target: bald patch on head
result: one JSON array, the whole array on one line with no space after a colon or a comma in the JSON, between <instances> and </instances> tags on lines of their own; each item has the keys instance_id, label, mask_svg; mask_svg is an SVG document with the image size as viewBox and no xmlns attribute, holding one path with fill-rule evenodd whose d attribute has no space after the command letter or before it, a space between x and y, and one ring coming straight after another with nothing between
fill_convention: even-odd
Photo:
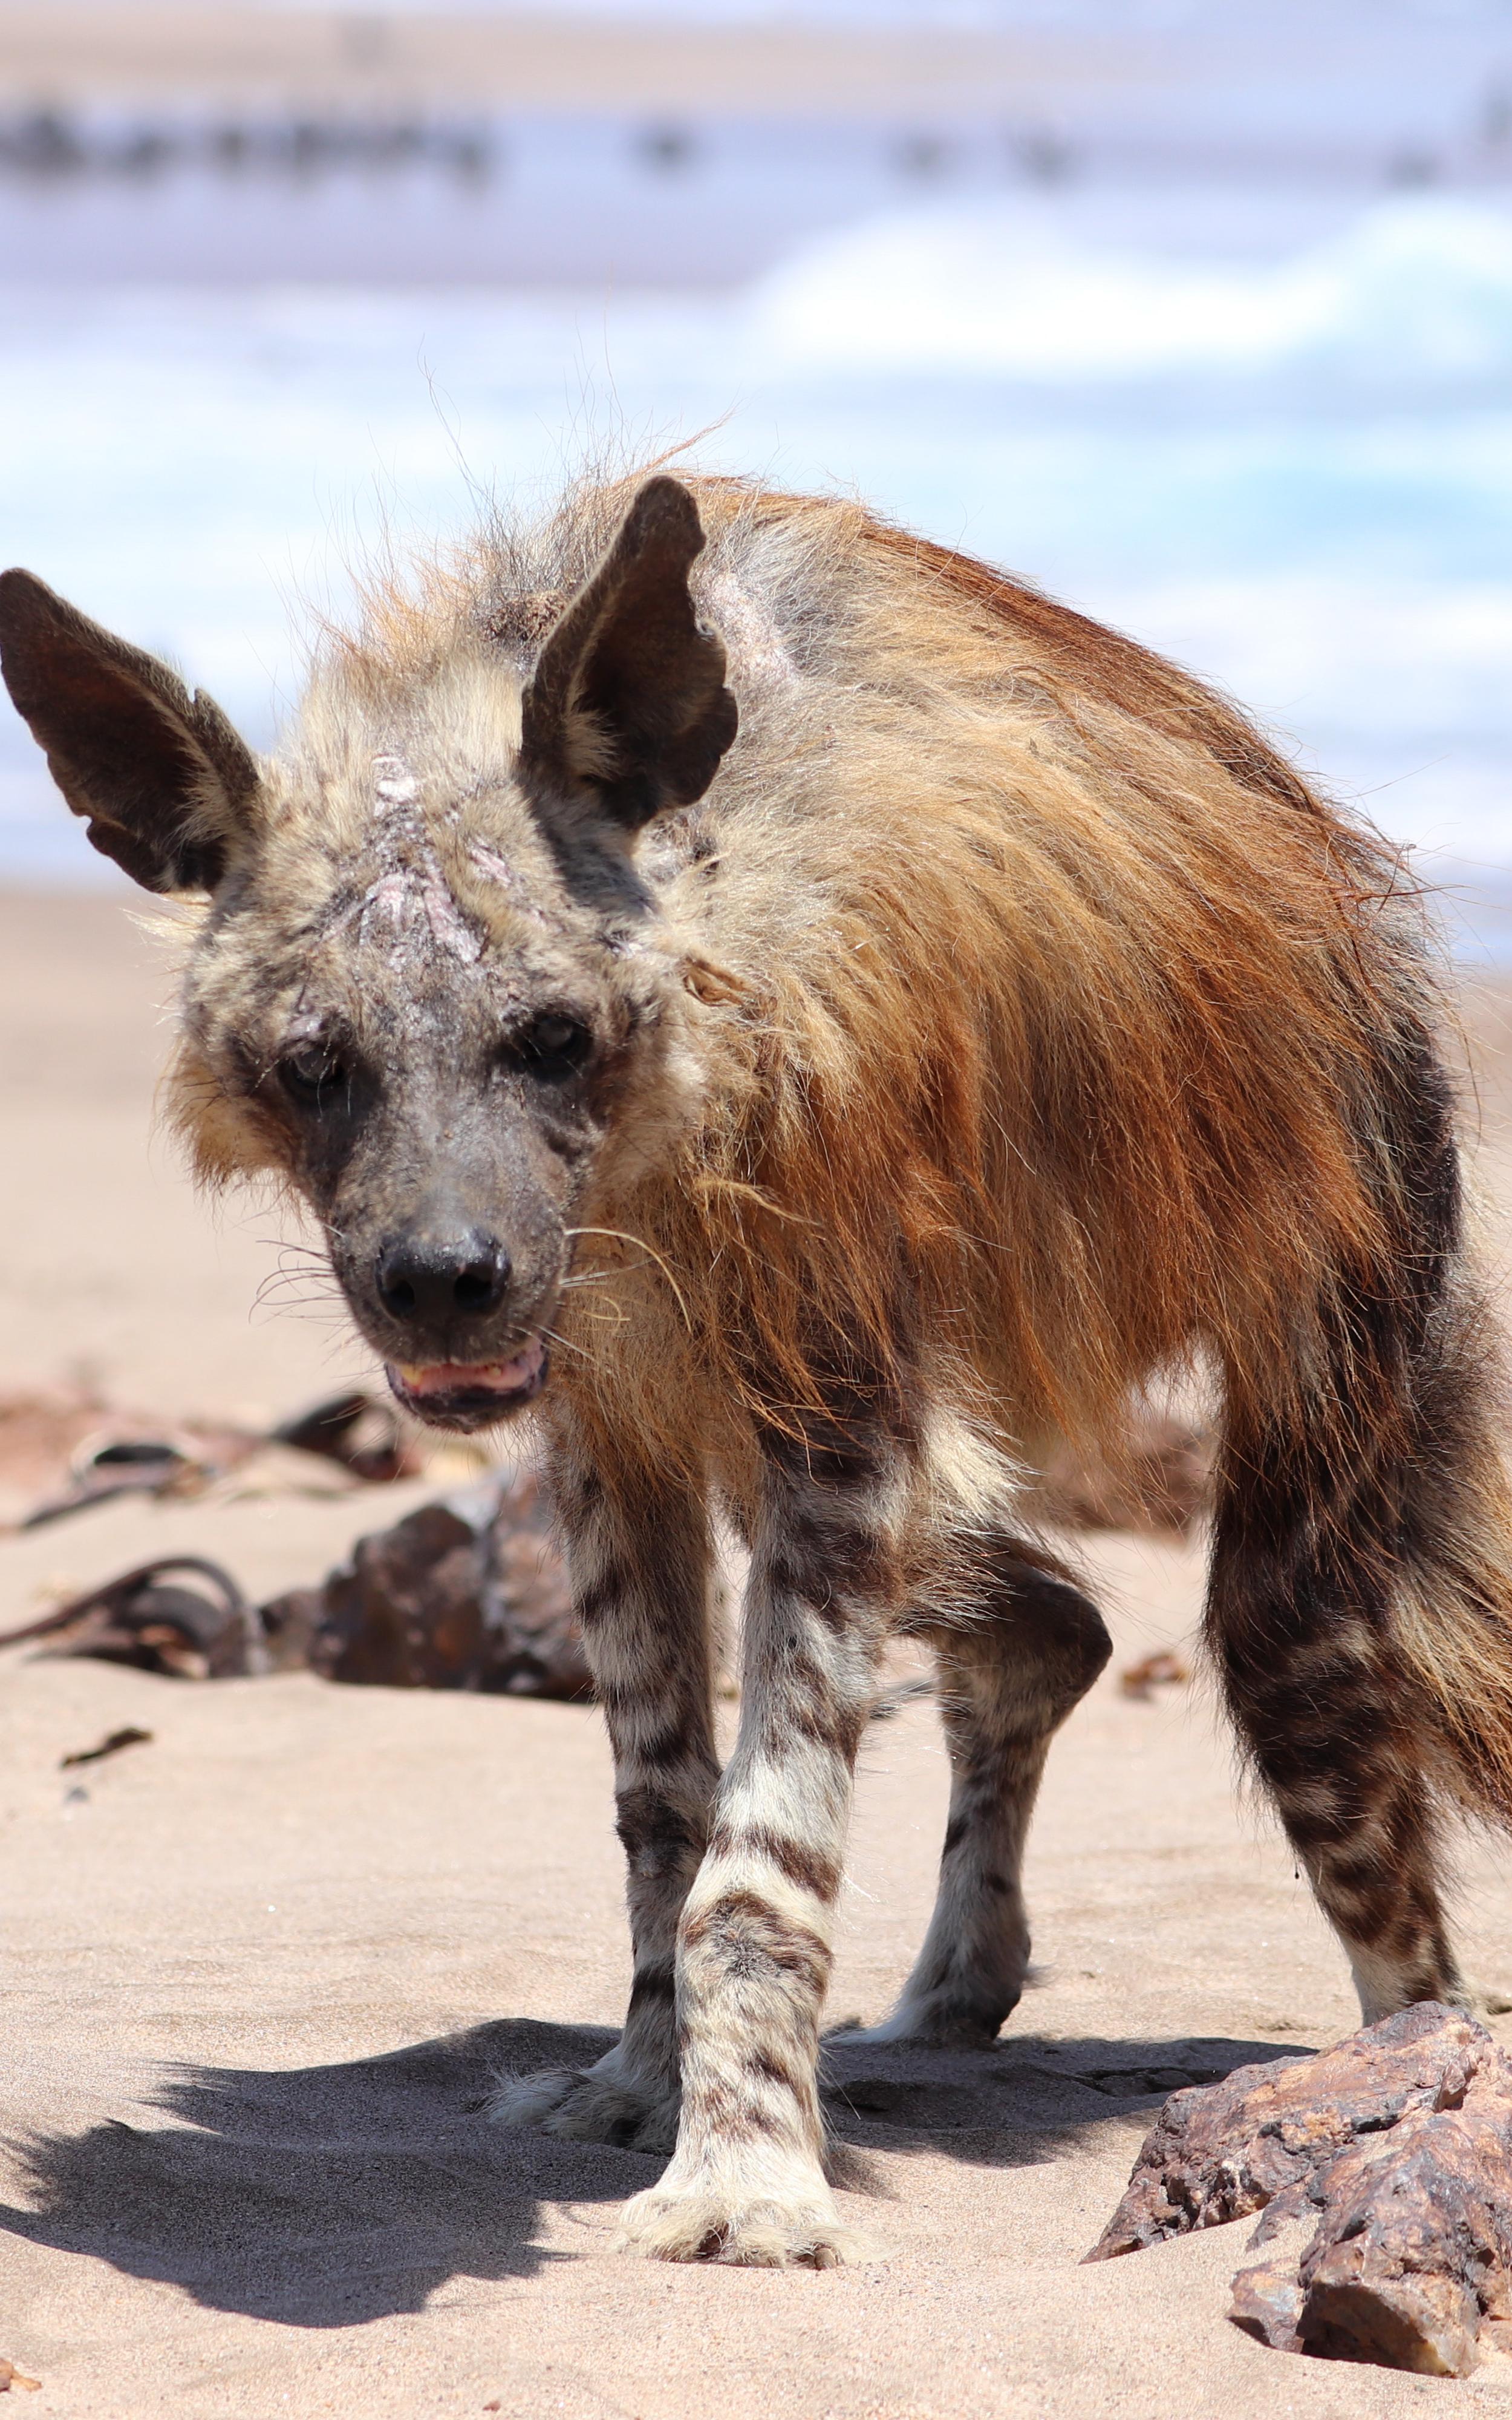
<instances>
[{"instance_id":1,"label":"bald patch on head","mask_svg":"<svg viewBox=\"0 0 1512 2420\"><path fill-rule=\"evenodd\" d=\"M487 933L460 905L445 875L425 819L422 783L408 763L395 752L386 750L372 756L372 808L363 870L370 876L357 898L345 900L326 928L330 939L356 925L358 945L378 949L399 968L439 952L464 965L477 965L486 948Z\"/></svg>"}]
</instances>

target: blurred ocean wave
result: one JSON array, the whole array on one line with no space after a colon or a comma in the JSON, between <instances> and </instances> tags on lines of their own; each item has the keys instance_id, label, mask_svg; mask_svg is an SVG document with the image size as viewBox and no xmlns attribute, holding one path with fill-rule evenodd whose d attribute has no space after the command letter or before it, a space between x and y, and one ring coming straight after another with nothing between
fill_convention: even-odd
<instances>
[{"instance_id":1,"label":"blurred ocean wave","mask_svg":"<svg viewBox=\"0 0 1512 2420\"><path fill-rule=\"evenodd\" d=\"M175 656L265 744L299 687L301 625L311 606L341 610L350 563L367 548L458 532L497 494L541 494L589 459L633 460L702 429L700 460L794 484L851 486L905 522L1013 568L1164 649L1242 697L1331 788L1421 852L1466 952L1512 963L1512 210L1488 199L1403 194L1302 225L1279 252L1263 194L1252 226L1174 194L1160 207L1111 192L1054 209L1027 198L888 212L811 243L748 289L714 295L332 287L14 287L0 293L0 547L135 639ZM13 716L0 720L0 879L101 877Z\"/></svg>"},{"instance_id":2,"label":"blurred ocean wave","mask_svg":"<svg viewBox=\"0 0 1512 2420\"><path fill-rule=\"evenodd\" d=\"M761 346L790 369L994 378L1079 388L1156 380L1248 385L1288 383L1366 402L1493 391L1512 375L1512 206L1428 195L1378 203L1342 232L1276 263L1168 256L1076 240L1062 214L1016 202L894 212L821 240L766 280L753 308Z\"/></svg>"}]
</instances>

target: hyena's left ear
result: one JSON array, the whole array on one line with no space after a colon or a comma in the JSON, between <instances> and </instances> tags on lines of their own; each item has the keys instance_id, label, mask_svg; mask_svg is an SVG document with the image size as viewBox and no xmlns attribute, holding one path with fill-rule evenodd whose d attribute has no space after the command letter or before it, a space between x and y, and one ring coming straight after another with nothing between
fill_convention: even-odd
<instances>
[{"instance_id":1,"label":"hyena's left ear","mask_svg":"<svg viewBox=\"0 0 1512 2420\"><path fill-rule=\"evenodd\" d=\"M244 817L259 783L256 762L222 712L202 691L193 695L165 665L91 622L31 574L18 569L0 574L0 668L13 702L47 755L50 769L72 812L86 817L91 843L148 891L213 890L225 869L228 839Z\"/></svg>"},{"instance_id":2,"label":"hyena's left ear","mask_svg":"<svg viewBox=\"0 0 1512 2420\"><path fill-rule=\"evenodd\" d=\"M724 682L727 657L718 634L698 620L687 576L705 540L693 497L682 484L662 474L640 488L601 566L570 605L548 637L524 697L519 772L529 786L548 798L586 800L613 825L629 834L664 809L693 802L707 789L737 729L737 703Z\"/></svg>"}]
</instances>

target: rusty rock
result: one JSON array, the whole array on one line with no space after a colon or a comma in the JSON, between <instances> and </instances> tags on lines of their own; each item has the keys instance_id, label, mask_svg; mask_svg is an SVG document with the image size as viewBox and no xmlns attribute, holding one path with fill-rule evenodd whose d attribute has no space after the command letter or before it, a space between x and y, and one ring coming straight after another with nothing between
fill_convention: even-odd
<instances>
[{"instance_id":1,"label":"rusty rock","mask_svg":"<svg viewBox=\"0 0 1512 2420\"><path fill-rule=\"evenodd\" d=\"M1488 2071L1503 2090L1512 2091L1512 2067L1484 2028L1461 2011L1427 2002L1357 2033L1329 2052L1240 2069L1219 2084L1173 2094L1139 2152L1127 2192L1088 2259L1108 2259L1194 2229L1218 2225L1256 2212L1333 2160L1361 2134L1381 2133L1413 2110L1458 2107L1473 2077Z\"/></svg>"},{"instance_id":2,"label":"rusty rock","mask_svg":"<svg viewBox=\"0 0 1512 2420\"><path fill-rule=\"evenodd\" d=\"M1462 2108L1412 2110L1383 2138L1363 2137L1310 2180L1299 2196L1319 2222L1304 2253L1242 2271L1235 2277L1231 2316L1240 2326L1277 2349L1369 2362L1430 2375L1462 2375L1476 2366L1481 2328L1512 2319L1512 2105L1504 2078L1486 2069L1473 2080Z\"/></svg>"},{"instance_id":3,"label":"rusty rock","mask_svg":"<svg viewBox=\"0 0 1512 2420\"><path fill-rule=\"evenodd\" d=\"M1512 2324L1512 2061L1473 2018L1430 2002L1363 2029L1329 2053L1237 2071L1222 2084L1174 2094L1141 2150L1125 2197L1088 2259L1105 2258L1262 2210L1249 2249L1260 2249L1291 2225L1292 2243L1235 2276L1230 2318L1271 2348L1439 2375L1463 2375L1477 2365L1487 2335ZM1299 2255L1296 2221L1313 2229Z\"/></svg>"}]
</instances>

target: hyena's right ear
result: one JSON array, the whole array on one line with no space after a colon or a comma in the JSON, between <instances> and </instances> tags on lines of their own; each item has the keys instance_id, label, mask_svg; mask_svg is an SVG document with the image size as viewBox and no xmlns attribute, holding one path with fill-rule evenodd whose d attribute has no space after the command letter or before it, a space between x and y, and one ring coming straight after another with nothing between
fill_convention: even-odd
<instances>
[{"instance_id":1,"label":"hyena's right ear","mask_svg":"<svg viewBox=\"0 0 1512 2420\"><path fill-rule=\"evenodd\" d=\"M258 785L256 762L219 708L201 691L193 695L165 665L94 624L29 573L16 568L0 575L0 668L13 702L46 753L50 770L72 811L86 818L91 843L148 891L213 890L225 869L228 838L245 815Z\"/></svg>"}]
</instances>

